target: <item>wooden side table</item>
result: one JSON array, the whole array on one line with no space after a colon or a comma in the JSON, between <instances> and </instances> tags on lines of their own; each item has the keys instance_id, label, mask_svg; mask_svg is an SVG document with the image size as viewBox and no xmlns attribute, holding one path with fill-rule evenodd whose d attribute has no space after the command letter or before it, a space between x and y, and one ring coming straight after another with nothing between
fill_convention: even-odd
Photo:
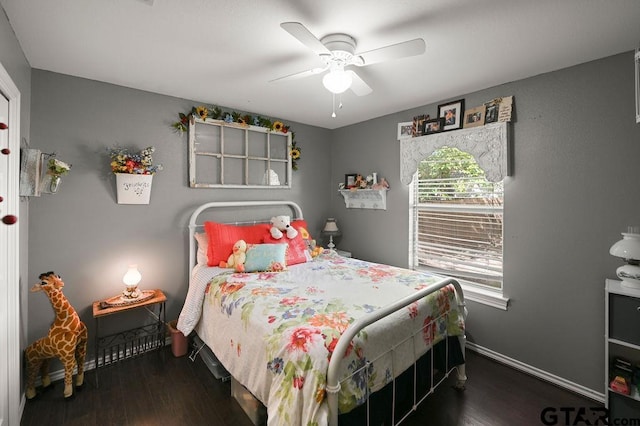
<instances>
[{"instance_id":1,"label":"wooden side table","mask_svg":"<svg viewBox=\"0 0 640 426\"><path fill-rule=\"evenodd\" d=\"M155 350L158 350L164 346L165 336L166 312L165 307L166 297L162 290L156 289L151 296L138 302L122 304L108 304L103 301L93 301L93 315L95 322L95 364L96 388L98 385L98 372L99 368ZM109 315L113 315L140 308L144 308L156 319L154 323L133 328L113 334L102 336L100 329L100 321Z\"/></svg>"}]
</instances>

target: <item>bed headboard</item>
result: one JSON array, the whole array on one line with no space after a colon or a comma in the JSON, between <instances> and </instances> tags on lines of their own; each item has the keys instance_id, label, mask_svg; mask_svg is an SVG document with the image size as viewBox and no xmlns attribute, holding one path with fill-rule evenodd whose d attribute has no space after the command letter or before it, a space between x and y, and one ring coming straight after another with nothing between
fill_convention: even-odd
<instances>
[{"instance_id":1,"label":"bed headboard","mask_svg":"<svg viewBox=\"0 0 640 426\"><path fill-rule=\"evenodd\" d=\"M293 214L292 219L303 219L303 215L302 210L297 203L290 201L230 201L226 202L209 202L199 206L190 216L188 228L189 230L189 259L188 272L191 273L191 269L196 265L196 261L197 243L194 237L196 231L203 228L204 221L200 216L206 211L218 209L238 209L255 208L256 214L260 214L260 207L279 207L288 208ZM251 223L269 222L263 213L260 218ZM245 221L243 222L235 222L235 224L245 223L250 223Z\"/></svg>"}]
</instances>

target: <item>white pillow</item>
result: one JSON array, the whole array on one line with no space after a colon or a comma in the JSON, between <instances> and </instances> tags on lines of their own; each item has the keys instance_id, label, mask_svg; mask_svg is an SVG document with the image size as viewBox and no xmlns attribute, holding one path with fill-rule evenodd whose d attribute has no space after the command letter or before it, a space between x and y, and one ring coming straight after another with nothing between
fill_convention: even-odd
<instances>
[{"instance_id":1,"label":"white pillow","mask_svg":"<svg viewBox=\"0 0 640 426\"><path fill-rule=\"evenodd\" d=\"M194 236L197 242L197 253L196 257L198 265L207 265L208 260L207 256L208 248L208 236L204 233L194 233Z\"/></svg>"}]
</instances>

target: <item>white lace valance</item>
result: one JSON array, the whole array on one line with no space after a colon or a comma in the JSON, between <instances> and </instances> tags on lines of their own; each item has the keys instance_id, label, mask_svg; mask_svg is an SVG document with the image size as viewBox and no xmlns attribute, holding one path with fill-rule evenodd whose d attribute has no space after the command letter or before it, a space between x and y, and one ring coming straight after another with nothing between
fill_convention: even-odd
<instances>
[{"instance_id":1,"label":"white lace valance","mask_svg":"<svg viewBox=\"0 0 640 426\"><path fill-rule=\"evenodd\" d=\"M494 182L500 181L509 174L507 164L508 160L507 149L508 142L507 131L507 122L498 122L479 127L432 134L420 137L400 139L401 156L401 182L406 185L410 184L420 162L432 154L435 150L444 146L454 147L473 155L481 168L485 171L488 180Z\"/></svg>"}]
</instances>

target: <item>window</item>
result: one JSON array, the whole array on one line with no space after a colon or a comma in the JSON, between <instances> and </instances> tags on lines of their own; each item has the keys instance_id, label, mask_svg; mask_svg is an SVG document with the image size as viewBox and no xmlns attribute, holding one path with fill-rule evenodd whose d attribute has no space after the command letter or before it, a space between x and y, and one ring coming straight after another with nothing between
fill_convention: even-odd
<instances>
[{"instance_id":1,"label":"window","mask_svg":"<svg viewBox=\"0 0 640 426\"><path fill-rule=\"evenodd\" d=\"M502 289L503 243L503 210L504 188L503 181L490 182L472 155L456 148L444 146L436 150L428 157L419 163L417 175L412 184L413 239L412 254L414 269L424 268L460 279L465 282L496 290Z\"/></svg>"}]
</instances>

